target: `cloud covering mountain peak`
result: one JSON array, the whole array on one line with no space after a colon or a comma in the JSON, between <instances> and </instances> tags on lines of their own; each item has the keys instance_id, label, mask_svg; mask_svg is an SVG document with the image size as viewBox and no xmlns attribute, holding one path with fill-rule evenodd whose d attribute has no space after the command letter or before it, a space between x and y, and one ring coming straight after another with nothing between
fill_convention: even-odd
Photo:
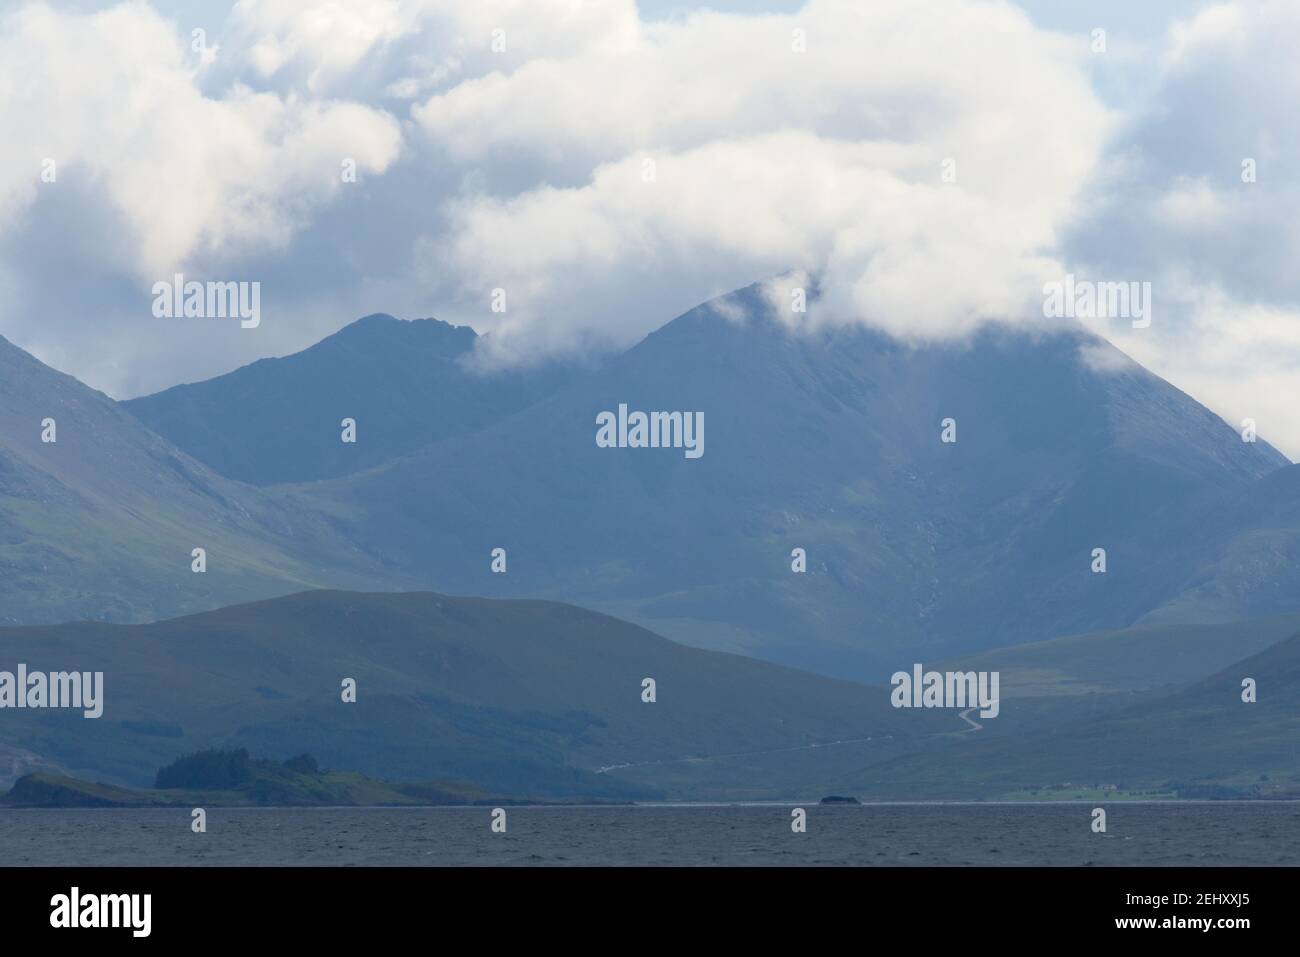
<instances>
[{"instance_id":1,"label":"cloud covering mountain peak","mask_svg":"<svg viewBox=\"0 0 1300 957\"><path fill-rule=\"evenodd\" d=\"M405 316L436 314L492 335L495 361L621 350L693 304L763 277L801 270L818 279L823 323L864 322L910 341L966 336L990 319L1041 324L1042 286L1071 270L1098 280L1151 280L1164 307L1162 327L1139 339L1121 323L1097 328L1162 373L1183 369L1229 413L1254 414L1295 451L1300 434L1285 436L1279 387L1298 304L1286 254L1296 236L1276 173L1294 103L1283 41L1300 30L1284 3L1232 4L1162 13L1167 28L1138 34L1114 7L1104 9L1110 45L1036 1L955 0L754 4L740 12L674 8L668 17L628 0L596 4L366 0L345 4L191 2L173 6L88 0L74 12L25 1L0 18L0 51L12 79L0 86L0 123L14 147L0 161L0 301L6 334L42 358L118 396L138 395L269 355L290 354L377 307ZM199 280L261 281L267 319L253 335L212 324L155 320L148 311L148 284L179 268ZM1215 373L1198 360L1223 345L1225 322L1240 309L1262 333L1233 347L1234 369ZM1219 106L1230 137L1187 136L1198 90ZM1269 224L1270 255L1238 256L1239 270L1208 258L1222 238L1244 254L1256 222ZM1243 156L1261 163L1257 190L1243 190L1237 172ZM1259 105L1226 108L1254 85L1256 72L1267 82Z\"/></svg>"}]
</instances>

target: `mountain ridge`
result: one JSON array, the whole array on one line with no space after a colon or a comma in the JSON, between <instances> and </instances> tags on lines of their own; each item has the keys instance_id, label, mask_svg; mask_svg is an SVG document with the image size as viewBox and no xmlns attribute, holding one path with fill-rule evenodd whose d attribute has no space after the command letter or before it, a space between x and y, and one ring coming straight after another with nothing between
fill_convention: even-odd
<instances>
[{"instance_id":1,"label":"mountain ridge","mask_svg":"<svg viewBox=\"0 0 1300 957\"><path fill-rule=\"evenodd\" d=\"M372 467L395 456L484 425L525 407L555 387L568 370L553 363L507 375L478 369L471 361L479 337L472 328L430 319L400 320L382 312L358 319L304 350L283 357L265 358L204 381L178 385L158 393L124 401L121 405L152 429L201 461L221 463L217 470L227 477L260 486L331 478ZM341 441L343 419L356 421L360 441L349 445Z\"/></svg>"}]
</instances>

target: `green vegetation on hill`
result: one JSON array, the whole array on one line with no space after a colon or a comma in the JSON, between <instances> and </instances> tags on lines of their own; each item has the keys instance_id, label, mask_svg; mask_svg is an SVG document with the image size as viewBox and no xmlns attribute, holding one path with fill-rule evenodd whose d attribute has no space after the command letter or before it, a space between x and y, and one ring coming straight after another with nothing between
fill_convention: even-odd
<instances>
[{"instance_id":1,"label":"green vegetation on hill","mask_svg":"<svg viewBox=\"0 0 1300 957\"><path fill-rule=\"evenodd\" d=\"M158 771L155 782L155 789L185 788L200 789L206 788L219 789L231 788L245 783L253 777L254 765L246 749L226 751L210 749L181 757Z\"/></svg>"}]
</instances>

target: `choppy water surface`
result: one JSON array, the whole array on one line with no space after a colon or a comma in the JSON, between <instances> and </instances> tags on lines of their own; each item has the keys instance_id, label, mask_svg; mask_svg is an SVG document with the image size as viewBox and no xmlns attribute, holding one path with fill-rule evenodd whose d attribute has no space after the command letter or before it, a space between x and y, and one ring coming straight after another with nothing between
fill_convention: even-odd
<instances>
[{"instance_id":1,"label":"choppy water surface","mask_svg":"<svg viewBox=\"0 0 1300 957\"><path fill-rule=\"evenodd\" d=\"M587 807L525 807L508 809L507 833L492 833L490 808L372 809L208 809L208 833L191 833L189 810L0 810L0 865L493 865L1120 865L1300 865L1300 803L1204 803L1186 804L1107 804L1108 833L1091 833L1091 805L878 805L838 807L807 806L807 833L791 833L791 805Z\"/></svg>"}]
</instances>

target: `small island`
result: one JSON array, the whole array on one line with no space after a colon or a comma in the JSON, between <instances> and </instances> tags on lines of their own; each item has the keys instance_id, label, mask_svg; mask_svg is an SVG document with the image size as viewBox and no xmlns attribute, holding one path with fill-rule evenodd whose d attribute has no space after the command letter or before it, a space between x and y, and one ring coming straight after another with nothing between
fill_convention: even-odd
<instances>
[{"instance_id":1,"label":"small island","mask_svg":"<svg viewBox=\"0 0 1300 957\"><path fill-rule=\"evenodd\" d=\"M856 797L850 796L846 796L831 795L822 798L819 803L822 805L860 805L861 803Z\"/></svg>"}]
</instances>

